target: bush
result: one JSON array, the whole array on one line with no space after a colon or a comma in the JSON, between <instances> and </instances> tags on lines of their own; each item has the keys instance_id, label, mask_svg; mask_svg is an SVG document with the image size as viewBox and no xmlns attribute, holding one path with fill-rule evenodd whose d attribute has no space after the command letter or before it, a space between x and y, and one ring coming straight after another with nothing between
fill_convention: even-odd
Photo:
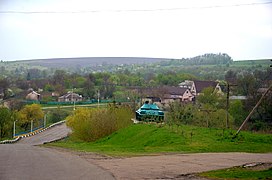
<instances>
[{"instance_id":1,"label":"bush","mask_svg":"<svg viewBox=\"0 0 272 180\"><path fill-rule=\"evenodd\" d=\"M175 125L186 124L198 126L203 127L224 128L226 127L226 111L223 109L217 109L208 104L202 105L202 107L200 110L197 106L190 104L182 104L175 102L177 103L174 103L170 104L170 110L166 117L166 123L170 125ZM229 127L233 127L234 121L233 123L233 118L229 113Z\"/></svg>"},{"instance_id":2,"label":"bush","mask_svg":"<svg viewBox=\"0 0 272 180\"><path fill-rule=\"evenodd\" d=\"M131 119L133 115L132 111L126 107L117 108L113 107L110 107L106 109L93 109L81 108L77 109L73 115L67 117L67 124L73 131L73 135L77 138L84 141L94 141L103 137L107 136L120 129L128 126L132 123Z\"/></svg>"},{"instance_id":3,"label":"bush","mask_svg":"<svg viewBox=\"0 0 272 180\"><path fill-rule=\"evenodd\" d=\"M55 123L63 120L70 114L69 111L62 109L60 109L59 107L56 109L51 110L48 114L48 122L51 123Z\"/></svg>"}]
</instances>

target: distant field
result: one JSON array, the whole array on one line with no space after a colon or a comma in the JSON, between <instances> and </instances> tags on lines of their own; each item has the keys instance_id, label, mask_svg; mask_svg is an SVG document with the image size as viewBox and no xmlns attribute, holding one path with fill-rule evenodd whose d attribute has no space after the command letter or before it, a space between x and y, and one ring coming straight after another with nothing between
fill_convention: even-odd
<instances>
[{"instance_id":1,"label":"distant field","mask_svg":"<svg viewBox=\"0 0 272 180\"><path fill-rule=\"evenodd\" d=\"M203 128L191 126L185 126L170 128L172 127L165 126L142 124L132 125L129 127L121 130L107 137L94 142L81 142L72 138L72 137L64 141L52 144L50 145L74 149L75 150L95 152L119 156L129 156L145 154L159 153L172 152L185 153L208 152L272 152L272 135L258 134L247 132L242 132L237 139L232 139L234 131L232 130L226 130Z\"/></svg>"},{"instance_id":2,"label":"distant field","mask_svg":"<svg viewBox=\"0 0 272 180\"><path fill-rule=\"evenodd\" d=\"M264 60L250 60L238 61L234 61L232 65L233 66L256 66L260 65L264 66L268 65L266 66L270 67L268 66L272 64L272 61L271 61L268 59Z\"/></svg>"}]
</instances>

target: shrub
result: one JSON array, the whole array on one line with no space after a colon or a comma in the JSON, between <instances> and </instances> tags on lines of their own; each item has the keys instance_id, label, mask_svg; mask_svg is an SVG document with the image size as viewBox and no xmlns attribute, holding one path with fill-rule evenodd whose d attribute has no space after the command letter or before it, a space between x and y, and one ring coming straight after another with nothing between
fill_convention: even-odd
<instances>
[{"instance_id":1,"label":"shrub","mask_svg":"<svg viewBox=\"0 0 272 180\"><path fill-rule=\"evenodd\" d=\"M50 112L48 114L48 122L51 123L55 123L63 120L69 115L69 111L62 109L61 110L59 106L57 109L50 110Z\"/></svg>"},{"instance_id":2,"label":"shrub","mask_svg":"<svg viewBox=\"0 0 272 180\"><path fill-rule=\"evenodd\" d=\"M81 108L77 109L73 115L67 117L67 124L72 130L75 137L81 140L86 141L94 141L103 137L107 136L120 129L128 126L132 123L131 119L133 115L132 111L126 107L117 108L113 107L110 107L106 109L93 109Z\"/></svg>"}]
</instances>

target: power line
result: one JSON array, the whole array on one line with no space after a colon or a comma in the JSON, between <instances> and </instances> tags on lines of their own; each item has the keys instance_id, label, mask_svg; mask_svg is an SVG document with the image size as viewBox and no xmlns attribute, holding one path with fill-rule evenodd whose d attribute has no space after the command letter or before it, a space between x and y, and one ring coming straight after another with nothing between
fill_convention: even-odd
<instances>
[{"instance_id":1,"label":"power line","mask_svg":"<svg viewBox=\"0 0 272 180\"><path fill-rule=\"evenodd\" d=\"M88 10L68 11L14 11L10 10L6 11L0 11L0 14L74 14L91 13L110 12L118 13L125 12L147 12L166 11L177 11L182 10L201 9L205 9L224 8L233 7L250 6L263 5L272 4L271 0L267 2L257 3L233 4L231 5L216 5L208 6L194 7L190 7L172 8L152 9L135 9L121 10L123 9L115 10Z\"/></svg>"}]
</instances>

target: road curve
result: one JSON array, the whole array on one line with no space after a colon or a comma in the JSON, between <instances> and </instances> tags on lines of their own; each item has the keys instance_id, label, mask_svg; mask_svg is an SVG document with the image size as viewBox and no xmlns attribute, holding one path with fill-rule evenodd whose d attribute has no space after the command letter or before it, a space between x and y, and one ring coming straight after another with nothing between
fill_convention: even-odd
<instances>
[{"instance_id":1,"label":"road curve","mask_svg":"<svg viewBox=\"0 0 272 180\"><path fill-rule=\"evenodd\" d=\"M78 156L73 155L69 153L62 152L49 148L34 146L33 145L43 144L45 142L51 141L63 137L69 133L70 131L65 124L62 124L49 129L36 135L21 139L18 143L12 144L0 144L0 180L37 180L35 179L44 180L50 180L54 179L63 180L88 180L92 179L103 180L110 180L115 179L112 174L89 162Z\"/></svg>"},{"instance_id":2,"label":"road curve","mask_svg":"<svg viewBox=\"0 0 272 180\"><path fill-rule=\"evenodd\" d=\"M43 143L52 141L58 139L62 138L68 135L71 131L66 125L67 124L63 123L59 125L57 125L42 132L33 136L28 137L20 139L17 143L17 144L21 144L36 145L43 144Z\"/></svg>"}]
</instances>

